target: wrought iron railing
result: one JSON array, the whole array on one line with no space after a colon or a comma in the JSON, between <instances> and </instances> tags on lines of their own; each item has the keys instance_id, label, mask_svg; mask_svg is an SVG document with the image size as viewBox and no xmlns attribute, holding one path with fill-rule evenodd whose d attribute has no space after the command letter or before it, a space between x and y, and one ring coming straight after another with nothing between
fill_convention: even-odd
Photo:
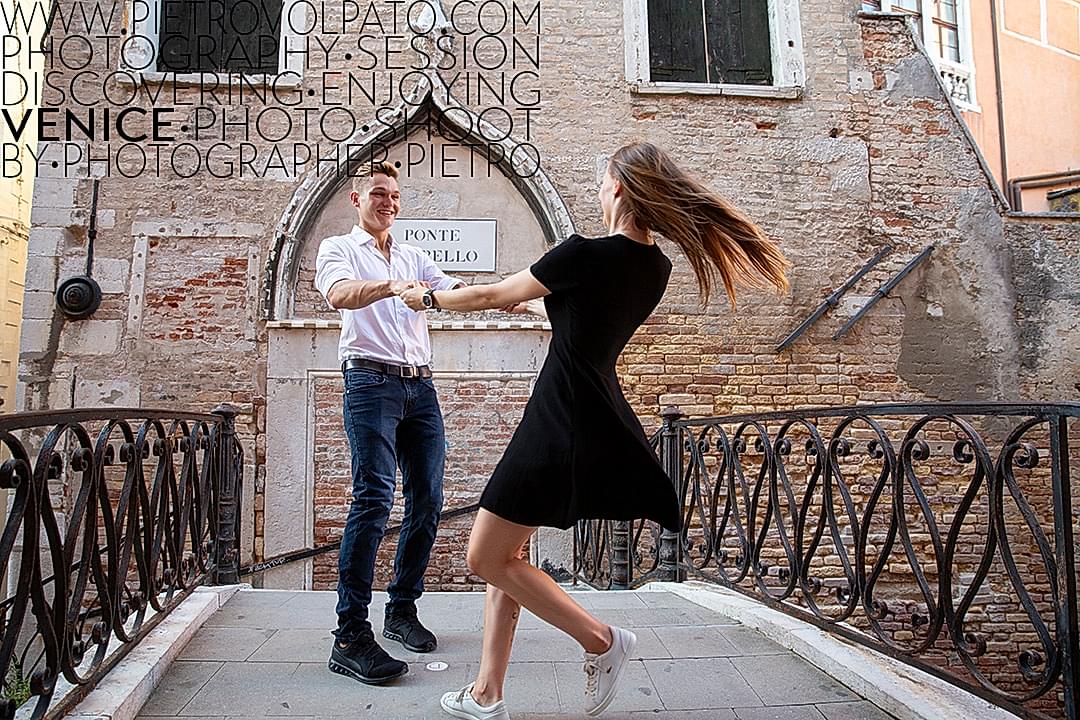
<instances>
[{"instance_id":1,"label":"wrought iron railing","mask_svg":"<svg viewBox=\"0 0 1080 720\"><path fill-rule=\"evenodd\" d=\"M1080 404L958 404L855 406L687 420L669 407L653 443L682 496L683 532L662 532L651 522L587 521L575 529L575 577L601 588L637 587L651 580L697 579L715 582L936 675L1025 717L1077 717L1078 633L1074 534L1080 507L1073 497L1070 476L1080 470L1080 455L1069 446L1080 441Z\"/></svg>"},{"instance_id":2,"label":"wrought iron railing","mask_svg":"<svg viewBox=\"0 0 1080 720\"><path fill-rule=\"evenodd\" d=\"M0 548L6 591L0 607L0 670L3 683L0 716L59 717L71 710L90 688L199 584L238 581L239 508L244 453L235 433L235 410L224 404L208 415L151 410L81 410L0 415L0 487L8 489L8 507Z\"/></svg>"}]
</instances>

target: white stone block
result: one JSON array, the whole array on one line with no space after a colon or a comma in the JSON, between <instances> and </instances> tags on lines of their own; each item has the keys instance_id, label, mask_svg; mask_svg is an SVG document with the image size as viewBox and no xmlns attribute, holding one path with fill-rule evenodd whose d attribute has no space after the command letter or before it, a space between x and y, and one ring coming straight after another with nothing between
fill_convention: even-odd
<instances>
[{"instance_id":1,"label":"white stone block","mask_svg":"<svg viewBox=\"0 0 1080 720\"><path fill-rule=\"evenodd\" d=\"M331 330L276 328L269 332L268 371L268 378L274 379L293 378L301 379L306 377L310 369L337 370L340 366L338 355L338 332Z\"/></svg>"},{"instance_id":2,"label":"white stone block","mask_svg":"<svg viewBox=\"0 0 1080 720\"><path fill-rule=\"evenodd\" d=\"M66 324L60 339L60 351L76 355L106 355L116 353L119 349L123 326L123 322L118 320L90 320L70 321Z\"/></svg>"},{"instance_id":3,"label":"white stone block","mask_svg":"<svg viewBox=\"0 0 1080 720\"><path fill-rule=\"evenodd\" d=\"M24 319L21 324L20 341L20 352L27 355L42 354L49 351L51 320L39 319Z\"/></svg>"},{"instance_id":4,"label":"white stone block","mask_svg":"<svg viewBox=\"0 0 1080 720\"><path fill-rule=\"evenodd\" d=\"M238 222L222 222L217 218L209 218L202 220L186 218L163 218L136 221L132 225L132 236L144 235L148 237L193 237L197 238L210 237L262 237L266 229L262 224Z\"/></svg>"},{"instance_id":5,"label":"white stone block","mask_svg":"<svg viewBox=\"0 0 1080 720\"><path fill-rule=\"evenodd\" d=\"M55 256L37 255L29 255L26 262L25 281L26 291L35 290L54 292L57 286L57 260Z\"/></svg>"},{"instance_id":6,"label":"white stone block","mask_svg":"<svg viewBox=\"0 0 1080 720\"><path fill-rule=\"evenodd\" d=\"M23 297L23 308L22 313L23 321L32 320L47 320L52 318L55 311L55 297L54 293L43 291L26 291Z\"/></svg>"},{"instance_id":7,"label":"white stone block","mask_svg":"<svg viewBox=\"0 0 1080 720\"><path fill-rule=\"evenodd\" d=\"M873 75L868 71L852 70L849 74L849 89L853 92L860 92L872 90L874 86Z\"/></svg>"},{"instance_id":8,"label":"white stone block","mask_svg":"<svg viewBox=\"0 0 1080 720\"><path fill-rule=\"evenodd\" d=\"M34 227L29 231L28 246L28 254L52 257L58 255L66 243L67 237L64 229L48 227Z\"/></svg>"},{"instance_id":9,"label":"white stone block","mask_svg":"<svg viewBox=\"0 0 1080 720\"><path fill-rule=\"evenodd\" d=\"M127 259L104 258L95 258L93 266L93 277L99 284L103 293L110 294L121 294L126 293L129 273L129 263Z\"/></svg>"},{"instance_id":10,"label":"white stone block","mask_svg":"<svg viewBox=\"0 0 1080 720\"><path fill-rule=\"evenodd\" d=\"M80 378L77 380L75 392L75 406L82 407L111 406L116 407L140 407L141 391L139 382L115 378L97 379Z\"/></svg>"},{"instance_id":11,"label":"white stone block","mask_svg":"<svg viewBox=\"0 0 1080 720\"><path fill-rule=\"evenodd\" d=\"M84 208L55 208L34 205L31 212L31 225L38 226L61 227L86 226L88 217L88 210Z\"/></svg>"},{"instance_id":12,"label":"white stone block","mask_svg":"<svg viewBox=\"0 0 1080 720\"><path fill-rule=\"evenodd\" d=\"M267 384L267 457L275 457L275 462L267 466L266 485L264 500L264 520L265 554L270 555L307 547L309 541L307 528L311 514L311 492L308 465L311 449L303 432L297 432L296 418L305 416L310 403L307 382L303 380L269 380Z\"/></svg>"},{"instance_id":13,"label":"white stone block","mask_svg":"<svg viewBox=\"0 0 1080 720\"><path fill-rule=\"evenodd\" d=\"M33 207L73 209L75 205L75 197L78 181L74 179L52 178L36 178L34 186Z\"/></svg>"}]
</instances>

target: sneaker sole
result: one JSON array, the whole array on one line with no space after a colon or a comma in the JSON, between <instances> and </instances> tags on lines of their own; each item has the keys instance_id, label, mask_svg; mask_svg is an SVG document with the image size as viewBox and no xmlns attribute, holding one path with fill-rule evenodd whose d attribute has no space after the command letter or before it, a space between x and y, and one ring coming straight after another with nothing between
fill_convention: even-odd
<instances>
[{"instance_id":1,"label":"sneaker sole","mask_svg":"<svg viewBox=\"0 0 1080 720\"><path fill-rule=\"evenodd\" d=\"M629 663L631 654L636 646L637 639L635 635L631 633L630 637L630 641L627 645L620 665L613 671L615 675L610 691L606 697L594 708L586 711L586 715L593 717L597 716L604 712L610 705L616 697L619 681L624 670Z\"/></svg>"},{"instance_id":2,"label":"sneaker sole","mask_svg":"<svg viewBox=\"0 0 1080 720\"><path fill-rule=\"evenodd\" d=\"M449 707L440 700L440 706L443 711L449 715L456 718L460 718L463 720L475 720L475 716L469 713L457 710Z\"/></svg>"},{"instance_id":3,"label":"sneaker sole","mask_svg":"<svg viewBox=\"0 0 1080 720\"><path fill-rule=\"evenodd\" d=\"M450 716L464 720L477 720L478 716L462 710L459 710L449 707L440 700L440 706L443 711ZM509 717L508 715L504 715L501 717ZM490 716L493 717L500 717L498 716Z\"/></svg>"},{"instance_id":4,"label":"sneaker sole","mask_svg":"<svg viewBox=\"0 0 1080 720\"><path fill-rule=\"evenodd\" d=\"M426 653L433 652L437 646L429 649L422 648L408 644L404 638L399 634L388 631L384 629L382 633L383 637L401 643L407 650L418 653Z\"/></svg>"},{"instance_id":5,"label":"sneaker sole","mask_svg":"<svg viewBox=\"0 0 1080 720\"><path fill-rule=\"evenodd\" d=\"M407 665L397 674L381 678L370 678L354 671L332 660L328 662L328 668L331 672L351 678L365 684L372 685L381 685L404 676L408 671Z\"/></svg>"}]
</instances>

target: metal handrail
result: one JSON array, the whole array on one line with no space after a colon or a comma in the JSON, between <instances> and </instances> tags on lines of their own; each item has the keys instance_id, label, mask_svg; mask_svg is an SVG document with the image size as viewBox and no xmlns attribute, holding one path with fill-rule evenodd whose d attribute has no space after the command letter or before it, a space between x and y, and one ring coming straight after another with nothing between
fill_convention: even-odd
<instances>
[{"instance_id":1,"label":"metal handrail","mask_svg":"<svg viewBox=\"0 0 1080 720\"><path fill-rule=\"evenodd\" d=\"M580 571L577 578L600 587L638 587L652 580L678 581L688 577L715 583L944 679L1024 718L1077 717L1080 648L1071 472L1080 459L1069 443L1080 435L1080 403L958 403L882 404L793 410L686 419L674 408L665 409L656 449L682 501L682 533L661 533L655 523L596 520L579 523L579 541L603 538L617 549L619 532L628 538L626 552L607 552L607 571L592 578ZM581 542L575 546L575 571L597 546Z\"/></svg>"},{"instance_id":2,"label":"metal handrail","mask_svg":"<svg viewBox=\"0 0 1080 720\"><path fill-rule=\"evenodd\" d=\"M0 559L14 594L0 602L0 677L3 683L0 718L8 720L24 705L32 719L60 717L71 711L92 687L201 583L237 582L240 537L239 512L243 470L243 449L235 435L235 409L225 404L208 414L136 409L85 409L0 415L0 443L10 458L0 464L0 486L9 490L10 502L0 542ZM53 507L55 485L70 495L60 508ZM73 687L61 698L54 698L61 676Z\"/></svg>"}]
</instances>

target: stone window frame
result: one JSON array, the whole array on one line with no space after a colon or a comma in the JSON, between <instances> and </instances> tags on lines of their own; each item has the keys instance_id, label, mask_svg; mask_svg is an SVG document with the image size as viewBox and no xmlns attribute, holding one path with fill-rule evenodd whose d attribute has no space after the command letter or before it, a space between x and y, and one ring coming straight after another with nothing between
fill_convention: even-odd
<instances>
[{"instance_id":1,"label":"stone window frame","mask_svg":"<svg viewBox=\"0 0 1080 720\"><path fill-rule=\"evenodd\" d=\"M891 0L864 0L863 11L894 13L908 15L920 30L919 37L933 61L952 99L962 111L981 113L976 94L976 71L974 57L970 0L956 0L957 28L961 61L957 63L940 56L931 40L935 34L935 14L927 8L935 0L921 0L919 13L893 6L900 4Z\"/></svg>"},{"instance_id":2,"label":"stone window frame","mask_svg":"<svg viewBox=\"0 0 1080 720\"><path fill-rule=\"evenodd\" d=\"M143 80L154 83L170 82L177 85L202 85L208 76L213 77L215 73L207 71L198 71L187 73L142 69L150 59L148 52L156 60L158 52L158 26L163 0L126 0L126 11L124 29L131 38L145 37L151 46L138 42L128 42L119 58L119 70L129 73L137 81ZM245 83L269 87L294 89L300 87L303 77L305 54L296 51L304 41L304 35L294 32L285 19L294 6L304 0L282 0L282 19L280 23L277 73L240 73L222 70L216 73L219 78L229 78L226 84L235 85L240 84L242 79ZM137 5L144 8L149 4L156 8L147 18L135 19L146 12L137 13Z\"/></svg>"},{"instance_id":3,"label":"stone window frame","mask_svg":"<svg viewBox=\"0 0 1080 720\"><path fill-rule=\"evenodd\" d=\"M768 0L773 85L750 85L723 83L661 82L652 81L650 75L648 17L648 0L624 0L624 12L625 78L634 93L645 94L678 94L725 95L795 99L802 97L806 77L800 16L799 0Z\"/></svg>"}]
</instances>

